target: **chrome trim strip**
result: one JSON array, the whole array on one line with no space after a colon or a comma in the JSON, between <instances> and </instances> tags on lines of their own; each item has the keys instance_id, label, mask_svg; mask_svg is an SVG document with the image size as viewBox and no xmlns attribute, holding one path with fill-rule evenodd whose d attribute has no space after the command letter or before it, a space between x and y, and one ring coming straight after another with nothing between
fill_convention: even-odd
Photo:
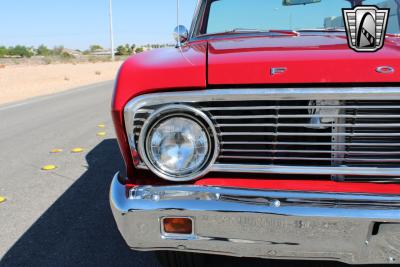
<instances>
[{"instance_id":1,"label":"chrome trim strip","mask_svg":"<svg viewBox=\"0 0 400 267\"><path fill-rule=\"evenodd\" d=\"M274 174L298 174L321 175L344 175L377 176L400 177L400 169L392 168L380 168L358 167L312 167L290 166L268 165L256 165L234 164L221 164L217 163L212 167L212 171L217 172L244 173L256 173L263 174L267 173Z\"/></svg>"},{"instance_id":2,"label":"chrome trim strip","mask_svg":"<svg viewBox=\"0 0 400 267\"><path fill-rule=\"evenodd\" d=\"M269 156L271 157L265 156L266 157L258 156L242 156L244 155L236 156L224 155L220 155L219 158L234 159L242 159L245 157L246 159L267 160L288 160L309 161L327 161L336 160L340 160L343 158L335 157L324 158L310 157L287 157ZM400 162L400 159L390 159L368 158L350 158L352 159L347 159L348 162Z\"/></svg>"},{"instance_id":3,"label":"chrome trim strip","mask_svg":"<svg viewBox=\"0 0 400 267\"><path fill-rule=\"evenodd\" d=\"M311 126L309 124L299 123L261 123L257 124L251 123L241 123L239 124L235 123L231 123L233 124L228 123L218 124L218 123L214 126L219 127L307 127ZM400 127L400 123L383 123L375 124L361 123L358 123L354 124L334 124L337 127L356 128L391 128L391 127L395 128ZM322 124L318 124L322 127L332 127L333 125L333 124L321 123Z\"/></svg>"},{"instance_id":4,"label":"chrome trim strip","mask_svg":"<svg viewBox=\"0 0 400 267\"><path fill-rule=\"evenodd\" d=\"M255 153L307 153L324 154L328 154L332 153L332 150L306 150L302 149L296 150L291 150L275 149L277 150L269 149L222 149L219 151L224 152L234 152ZM368 151L336 151L334 152L338 154L355 155L368 155L372 154L379 155L400 155L400 151L376 151L370 150Z\"/></svg>"},{"instance_id":5,"label":"chrome trim strip","mask_svg":"<svg viewBox=\"0 0 400 267\"><path fill-rule=\"evenodd\" d=\"M375 100L400 100L400 87L364 88L353 87L355 88L293 88L249 89L220 89L189 91L184 91L157 93L142 95L134 99L128 103L125 110L130 109L138 105L142 106L162 104L174 102L179 103L183 102L194 103L204 101L240 101L263 100L339 100L343 99L352 100L374 99Z\"/></svg>"},{"instance_id":6,"label":"chrome trim strip","mask_svg":"<svg viewBox=\"0 0 400 267\"><path fill-rule=\"evenodd\" d=\"M400 87L363 88L355 87L353 88L281 88L259 89L221 89L207 90L167 92L142 95L131 100L126 106L124 112L125 123L128 134L128 138L134 159L135 164L139 164L138 168L146 168L142 163L136 147L137 136L133 132L134 119L136 112L146 107L175 103L192 104L208 101L216 102L233 101L272 100L367 100L371 99L376 100L400 100ZM212 171L234 172L299 174L314 174L319 175L324 174L328 175L332 174L336 174L392 176L399 176L400 171L394 168L377 168L323 167L322 168L314 167L307 168L284 166L228 165L232 169L227 170L227 165L219 164L212 166ZM356 134L346 133L338 133L337 136L391 136L393 137L400 136L396 133L360 133ZM366 115L334 115L330 117L369 118L379 118L382 116ZM367 146L393 146L398 144L372 143ZM290 143L293 145L318 145L315 143ZM221 144L243 144L246 142L221 142ZM300 118L309 117L316 117L319 115L296 115ZM246 116L231 116L223 119L230 119L241 118ZM361 146L365 144L359 142L350 144L353 146ZM389 115L388 118L400 118L398 115ZM330 136L334 134L318 134L318 136ZM265 142L249 143L247 144L268 144ZM362 124L356 124L352 127L362 127ZM279 135L287 135L290 133L279 133ZM277 116L267 116L273 118L277 118ZM295 117L292 115L287 115L291 118ZM248 133L254 135L259 133ZM338 146L342 142L337 142ZM256 116L250 116L252 119Z\"/></svg>"},{"instance_id":7,"label":"chrome trim strip","mask_svg":"<svg viewBox=\"0 0 400 267\"><path fill-rule=\"evenodd\" d=\"M281 109L287 110L308 109L310 109L310 106L240 106L236 107L219 107L205 108L201 108L201 110L206 111L221 111L219 110L225 111L246 110L263 110L278 109L283 110ZM329 106L325 105L319 105L318 108L325 109L358 109L362 108L375 109L396 109L400 108L400 106L395 106L391 105L381 106L380 105L374 106L369 105L361 106L356 106L352 105L346 106L333 105Z\"/></svg>"},{"instance_id":8,"label":"chrome trim strip","mask_svg":"<svg viewBox=\"0 0 400 267\"><path fill-rule=\"evenodd\" d=\"M250 145L279 145L277 144L286 145L312 145L316 146L325 145L349 145L346 143L341 143L335 142L337 143L317 142L270 142L242 141L233 141L231 142L227 141L223 141L222 140L221 145L239 145L243 144ZM355 143L351 143L352 146L400 146L400 143L362 143L359 142Z\"/></svg>"},{"instance_id":9,"label":"chrome trim strip","mask_svg":"<svg viewBox=\"0 0 400 267\"><path fill-rule=\"evenodd\" d=\"M383 264L400 255L400 195L379 195L332 193L271 191L259 190L224 188L208 186L170 186L158 187L146 186L133 188L127 197L125 186L119 183L117 175L113 180L110 192L110 201L113 214L119 230L129 246L137 250L174 250L245 257L289 259L310 259L333 260L353 264ZM160 219L165 217L191 217L195 225L193 235L179 238L164 238L160 226ZM373 234L372 229L375 223L381 223L378 232Z\"/></svg>"},{"instance_id":10,"label":"chrome trim strip","mask_svg":"<svg viewBox=\"0 0 400 267\"><path fill-rule=\"evenodd\" d=\"M212 118L217 120L221 119L225 120L248 119L269 119L290 118L318 118L322 116L318 115L313 115L309 114L311 115L244 115L222 116L213 116ZM354 119L361 118L382 118L382 115L330 115L326 117L337 118L356 118ZM400 115L385 115L386 118L400 118Z\"/></svg>"},{"instance_id":11,"label":"chrome trim strip","mask_svg":"<svg viewBox=\"0 0 400 267\"><path fill-rule=\"evenodd\" d=\"M370 137L372 136L391 137L395 137L400 136L400 133L324 133L304 132L300 133L282 132L222 132L224 133L219 133L220 136L346 136L353 137L366 136Z\"/></svg>"}]
</instances>

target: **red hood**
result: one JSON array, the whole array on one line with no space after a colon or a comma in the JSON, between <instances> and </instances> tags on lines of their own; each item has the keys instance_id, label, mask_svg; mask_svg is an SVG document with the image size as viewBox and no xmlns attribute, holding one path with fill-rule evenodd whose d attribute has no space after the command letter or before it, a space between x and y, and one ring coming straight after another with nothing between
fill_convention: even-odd
<instances>
[{"instance_id":1,"label":"red hood","mask_svg":"<svg viewBox=\"0 0 400 267\"><path fill-rule=\"evenodd\" d=\"M353 51L348 47L346 37L342 35L327 35L323 36L313 35L309 36L285 37L250 37L230 39L209 40L208 77L209 85L226 84L252 84L285 83L357 83L380 82L400 82L400 38L390 37L386 38L385 47L376 53L361 53ZM375 70L381 66L392 66L396 71L391 74L381 74ZM271 68L287 68L286 72L282 74L270 75Z\"/></svg>"}]
</instances>

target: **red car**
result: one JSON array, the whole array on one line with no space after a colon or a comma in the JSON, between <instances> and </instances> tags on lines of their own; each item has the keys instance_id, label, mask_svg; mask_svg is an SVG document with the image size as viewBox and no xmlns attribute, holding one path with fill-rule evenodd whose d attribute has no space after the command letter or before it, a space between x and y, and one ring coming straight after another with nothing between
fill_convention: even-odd
<instances>
[{"instance_id":1,"label":"red car","mask_svg":"<svg viewBox=\"0 0 400 267\"><path fill-rule=\"evenodd\" d=\"M128 246L135 250L156 251L164 266L199 266L208 254L275 259L329 260L353 264L398 264L400 260L400 0L200 0L190 31L180 25L174 33L179 45L175 48L158 49L131 57L123 65L117 78L112 107L112 113L120 147L126 166L126 172L116 174L111 186L110 201L117 225ZM357 5L373 5L390 10L384 47L377 52L357 52L351 49L346 35L342 9ZM384 32L375 38L385 38Z\"/></svg>"}]
</instances>

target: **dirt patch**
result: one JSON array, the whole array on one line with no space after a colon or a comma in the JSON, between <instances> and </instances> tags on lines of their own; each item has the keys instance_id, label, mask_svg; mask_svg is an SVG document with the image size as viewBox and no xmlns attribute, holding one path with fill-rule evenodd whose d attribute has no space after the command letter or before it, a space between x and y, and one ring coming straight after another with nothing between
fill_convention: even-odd
<instances>
[{"instance_id":1,"label":"dirt patch","mask_svg":"<svg viewBox=\"0 0 400 267\"><path fill-rule=\"evenodd\" d=\"M117 72L123 61L117 62L101 62L97 63L71 64L33 65L18 65L4 66L4 68L0 68L0 104L3 104L18 101L41 95L46 95L63 91L73 88L86 85L115 79Z\"/></svg>"}]
</instances>

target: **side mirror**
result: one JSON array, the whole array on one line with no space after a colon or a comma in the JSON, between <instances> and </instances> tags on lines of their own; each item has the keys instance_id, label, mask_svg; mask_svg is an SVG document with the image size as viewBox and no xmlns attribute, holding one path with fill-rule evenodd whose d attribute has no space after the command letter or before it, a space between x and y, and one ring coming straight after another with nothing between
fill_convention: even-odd
<instances>
[{"instance_id":1,"label":"side mirror","mask_svg":"<svg viewBox=\"0 0 400 267\"><path fill-rule=\"evenodd\" d=\"M189 33L186 27L182 25L179 25L174 29L173 36L178 45L178 46L183 43L184 43L188 40L189 36Z\"/></svg>"}]
</instances>

